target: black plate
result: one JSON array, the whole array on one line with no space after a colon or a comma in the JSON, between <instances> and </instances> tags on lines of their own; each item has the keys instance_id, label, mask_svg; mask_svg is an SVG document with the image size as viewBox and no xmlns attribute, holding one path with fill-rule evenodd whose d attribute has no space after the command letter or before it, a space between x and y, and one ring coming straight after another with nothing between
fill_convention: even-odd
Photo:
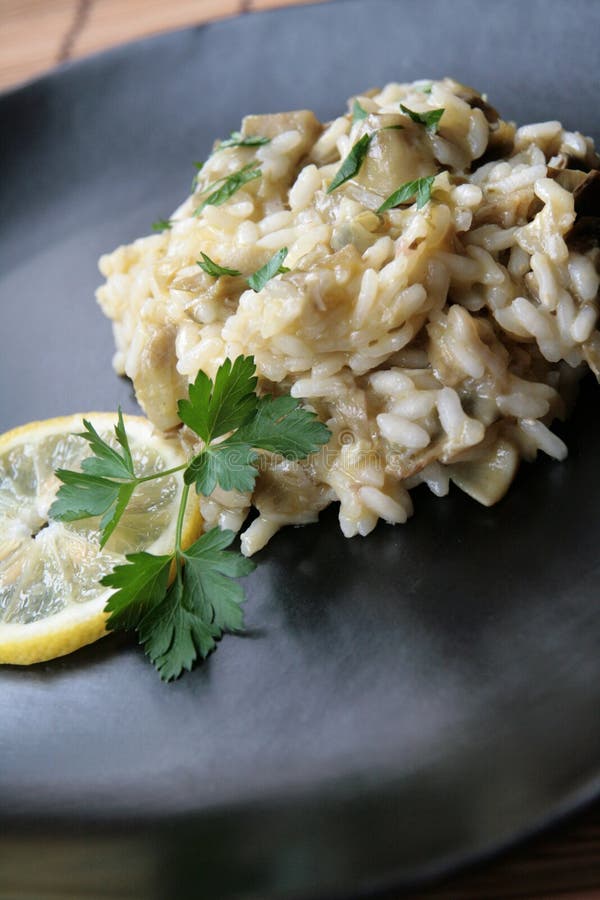
<instances>
[{"instance_id":1,"label":"black plate","mask_svg":"<svg viewBox=\"0 0 600 900\"><path fill-rule=\"evenodd\" d=\"M128 637L116 636L51 665L0 670L0 869L10 897L60 889L66 894L149 898L350 894L386 884L407 884L487 853L595 795L600 780L600 637L598 527L600 435L595 387L589 384L567 430L570 459L524 467L510 495L496 509L486 510L456 492L442 501L419 489L414 518L403 528L380 527L368 539L343 540L331 511L320 526L286 530L273 540L249 581L248 636L225 638L214 658L177 683L165 687ZM151 221L170 212L187 190L192 161L206 155L213 139L236 127L242 114L307 106L326 119L354 92L372 84L448 74L486 91L505 116L525 122L554 118L598 136L597 83L590 68L597 60L600 7L596 2L512 2L349 0L225 22L142 42L76 64L0 99L2 351L0 369L2 430L32 419L98 408L136 410L129 384L113 376L111 328L93 302L98 254L148 231Z\"/></svg>"}]
</instances>

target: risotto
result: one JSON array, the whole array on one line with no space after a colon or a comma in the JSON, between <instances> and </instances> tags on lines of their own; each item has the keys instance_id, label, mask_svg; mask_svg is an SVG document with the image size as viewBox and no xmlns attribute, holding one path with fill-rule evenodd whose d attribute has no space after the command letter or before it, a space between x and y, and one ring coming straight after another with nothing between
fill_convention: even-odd
<instances>
[{"instance_id":1,"label":"risotto","mask_svg":"<svg viewBox=\"0 0 600 900\"><path fill-rule=\"evenodd\" d=\"M102 256L100 268L107 281L98 291L99 304L114 323L116 370L132 378L138 400L150 419L162 430L178 426L177 404L200 369L212 377L226 356L254 355L261 393L290 393L316 412L333 433L327 447L303 462L262 455L254 494L216 491L198 501L207 526L241 529L252 506L259 512L241 536L243 553L254 554L282 525L312 522L329 502L339 502L339 523L345 536L367 535L379 521L404 523L413 510L409 490L424 481L437 496L446 495L451 481L482 504L491 505L503 497L522 459L532 460L540 450L561 461L568 451L550 425L564 416L573 387L586 365L599 374L598 287L598 160L591 140L552 121L518 127L501 119L485 98L451 79L390 85L351 99L348 112L323 126L310 111L248 116L231 139L218 144L193 181L191 194L158 233ZM275 260L269 280L247 278Z\"/></svg>"}]
</instances>

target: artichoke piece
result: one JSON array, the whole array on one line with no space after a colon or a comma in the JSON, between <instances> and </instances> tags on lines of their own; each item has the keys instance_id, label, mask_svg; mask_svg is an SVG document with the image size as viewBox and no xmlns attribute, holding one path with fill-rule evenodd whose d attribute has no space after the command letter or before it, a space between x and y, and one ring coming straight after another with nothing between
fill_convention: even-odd
<instances>
[{"instance_id":1,"label":"artichoke piece","mask_svg":"<svg viewBox=\"0 0 600 900\"><path fill-rule=\"evenodd\" d=\"M302 137L302 143L295 149L295 153L298 157L307 153L319 136L323 127L311 110L297 110L288 112L270 114L248 115L243 119L241 132L244 137L260 136L272 139L278 135L288 131L298 131Z\"/></svg>"},{"instance_id":2,"label":"artichoke piece","mask_svg":"<svg viewBox=\"0 0 600 900\"><path fill-rule=\"evenodd\" d=\"M137 400L153 424L164 431L176 427L180 424L176 402L187 395L188 384L186 378L179 374L176 367L177 359L175 346L176 328L171 325L160 329L153 330L149 335L141 354L138 370L133 377Z\"/></svg>"},{"instance_id":3,"label":"artichoke piece","mask_svg":"<svg viewBox=\"0 0 600 900\"><path fill-rule=\"evenodd\" d=\"M425 129L412 123L406 116L386 114L377 116L373 115L366 120L369 132L373 133L368 155L354 180L363 188L379 197L383 200L405 183L419 178L436 174L438 167L434 157L431 141Z\"/></svg>"},{"instance_id":4,"label":"artichoke piece","mask_svg":"<svg viewBox=\"0 0 600 900\"><path fill-rule=\"evenodd\" d=\"M504 438L499 438L495 443L482 449L481 453L462 462L455 462L446 466L451 479L459 488L484 506L492 506L504 496L516 474L519 462L519 455L515 446Z\"/></svg>"}]
</instances>

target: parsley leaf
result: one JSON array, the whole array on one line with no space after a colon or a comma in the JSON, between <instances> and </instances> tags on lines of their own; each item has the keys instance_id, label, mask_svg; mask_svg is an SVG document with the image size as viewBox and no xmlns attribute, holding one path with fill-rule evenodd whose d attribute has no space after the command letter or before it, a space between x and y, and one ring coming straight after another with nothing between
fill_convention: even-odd
<instances>
[{"instance_id":1,"label":"parsley leaf","mask_svg":"<svg viewBox=\"0 0 600 900\"><path fill-rule=\"evenodd\" d=\"M291 271L286 267L282 263L288 252L287 248L282 248L263 266L247 278L247 282L252 289L257 292L261 290L269 280L277 274L281 274ZM224 275L233 276L239 276L243 274L238 270L221 266L213 261L207 254L201 252L202 260L197 260L197 265L210 275L217 278Z\"/></svg>"},{"instance_id":2,"label":"parsley leaf","mask_svg":"<svg viewBox=\"0 0 600 900\"><path fill-rule=\"evenodd\" d=\"M219 142L214 152L217 152L224 149L232 147L248 147L264 145L270 143L271 138L256 135L243 137L240 131L233 131L228 139Z\"/></svg>"},{"instance_id":3,"label":"parsley leaf","mask_svg":"<svg viewBox=\"0 0 600 900\"><path fill-rule=\"evenodd\" d=\"M170 681L176 678L185 670L190 671L199 654L204 658L214 649L216 645L212 630L190 607L189 598L185 597L183 574L178 566L175 580L165 594L163 600L154 607L142 618L137 627L139 639L147 655L157 670L162 680Z\"/></svg>"},{"instance_id":4,"label":"parsley leaf","mask_svg":"<svg viewBox=\"0 0 600 900\"><path fill-rule=\"evenodd\" d=\"M140 553L127 556L127 564L118 566L101 583L118 589L110 598L106 608L111 614L107 624L109 628L136 629L146 652L164 680L168 681L191 669L198 656L204 658L216 647L216 642L225 631L233 632L243 630L242 604L244 599L243 588L232 579L249 574L256 566L238 553L226 551L235 537L234 533L214 528L203 535L190 547L180 552L175 578L171 586L166 587L173 556L154 557L150 554Z\"/></svg>"},{"instance_id":5,"label":"parsley leaf","mask_svg":"<svg viewBox=\"0 0 600 900\"><path fill-rule=\"evenodd\" d=\"M125 630L132 629L148 610L157 605L164 597L167 587L173 555L155 556L144 551L126 555L127 563L115 567L113 571L104 576L101 581L102 585L118 589L110 597L104 611L110 614L106 624L110 630Z\"/></svg>"},{"instance_id":6,"label":"parsley leaf","mask_svg":"<svg viewBox=\"0 0 600 900\"><path fill-rule=\"evenodd\" d=\"M417 209L421 209L431 199L431 191L435 176L429 176L407 182L401 186L389 196L377 210L378 215L390 209L409 202L416 194L416 201Z\"/></svg>"},{"instance_id":7,"label":"parsley leaf","mask_svg":"<svg viewBox=\"0 0 600 900\"><path fill-rule=\"evenodd\" d=\"M306 457L328 441L330 436L330 430L316 418L316 414L303 408L298 399L288 396L275 397L267 396L260 399L254 417L247 423L239 428L234 436L237 441L281 455L287 459L298 460Z\"/></svg>"},{"instance_id":8,"label":"parsley leaf","mask_svg":"<svg viewBox=\"0 0 600 900\"><path fill-rule=\"evenodd\" d=\"M207 205L219 206L223 204L232 196L244 185L249 182L262 176L262 172L256 163L250 163L231 175L219 180L213 184L216 184L222 181L221 186L217 188L207 196L192 214L197 217Z\"/></svg>"},{"instance_id":9,"label":"parsley leaf","mask_svg":"<svg viewBox=\"0 0 600 900\"><path fill-rule=\"evenodd\" d=\"M105 478L90 476L83 473L60 469L55 472L63 483L48 513L51 518L61 521L72 521L94 516L102 516L100 523L101 534L101 546L104 546L118 522L133 492L134 487L127 483L121 483Z\"/></svg>"},{"instance_id":10,"label":"parsley leaf","mask_svg":"<svg viewBox=\"0 0 600 900\"><path fill-rule=\"evenodd\" d=\"M368 117L369 113L365 110L357 99L355 99L353 104L352 111L352 123L363 120Z\"/></svg>"},{"instance_id":11,"label":"parsley leaf","mask_svg":"<svg viewBox=\"0 0 600 900\"><path fill-rule=\"evenodd\" d=\"M239 270L229 268L221 266L213 261L208 255L201 251L202 260L197 260L197 265L208 274L217 278L224 275L231 276L238 276L242 274Z\"/></svg>"},{"instance_id":12,"label":"parsley leaf","mask_svg":"<svg viewBox=\"0 0 600 900\"><path fill-rule=\"evenodd\" d=\"M372 138L372 134L365 134L355 143L346 157L343 161L332 181L327 189L327 194L331 193L358 173L368 152Z\"/></svg>"},{"instance_id":13,"label":"parsley leaf","mask_svg":"<svg viewBox=\"0 0 600 900\"><path fill-rule=\"evenodd\" d=\"M156 232L162 232L171 229L173 222L169 219L164 219L162 218L152 223L152 230Z\"/></svg>"},{"instance_id":14,"label":"parsley leaf","mask_svg":"<svg viewBox=\"0 0 600 900\"><path fill-rule=\"evenodd\" d=\"M245 492L253 490L258 472L254 464L259 455L247 444L233 444L228 440L207 447L191 461L184 474L184 479L187 484L195 484L196 492L205 496L210 496L218 485L225 491L235 490Z\"/></svg>"},{"instance_id":15,"label":"parsley leaf","mask_svg":"<svg viewBox=\"0 0 600 900\"><path fill-rule=\"evenodd\" d=\"M408 108L402 104L400 104L401 111L409 117L413 122L425 126L428 132L433 133L437 131L438 124L445 111L445 108L440 108L421 113L416 112Z\"/></svg>"},{"instance_id":16,"label":"parsley leaf","mask_svg":"<svg viewBox=\"0 0 600 900\"><path fill-rule=\"evenodd\" d=\"M284 247L276 253L269 261L250 276L247 280L250 287L256 292L261 291L269 280L278 274L287 272L290 270L282 265L288 253L288 249Z\"/></svg>"},{"instance_id":17,"label":"parsley leaf","mask_svg":"<svg viewBox=\"0 0 600 900\"><path fill-rule=\"evenodd\" d=\"M185 570L187 586L192 589L196 599L195 604L204 619L209 622L219 631L240 631L243 626L243 617L241 607L243 600L242 587L231 579L245 576L254 570L255 566L253 562L237 553L226 550L236 537L232 531L213 528L204 534L182 554L186 564Z\"/></svg>"},{"instance_id":18,"label":"parsley leaf","mask_svg":"<svg viewBox=\"0 0 600 900\"><path fill-rule=\"evenodd\" d=\"M191 479L191 483L195 483L196 492L205 496L210 496L217 486L226 491L252 492L255 486L258 470L255 464L259 456L257 452L248 444L239 442L233 437L218 444L211 446L202 458L195 459L183 476L186 480Z\"/></svg>"},{"instance_id":19,"label":"parsley leaf","mask_svg":"<svg viewBox=\"0 0 600 900\"><path fill-rule=\"evenodd\" d=\"M116 440L122 449L121 454L102 439L89 421L83 419L84 431L77 436L84 438L89 443L94 455L83 460L82 465L82 470L92 475L127 479L134 476L134 467L121 409L118 409L118 421L114 428Z\"/></svg>"},{"instance_id":20,"label":"parsley leaf","mask_svg":"<svg viewBox=\"0 0 600 900\"><path fill-rule=\"evenodd\" d=\"M303 459L329 440L330 430L316 418L315 414L301 407L297 399L287 396L275 398L268 396L259 400L254 416L224 441L211 445L194 458L183 475L187 484L195 483L197 492L209 496L218 484L224 490L252 491L259 471L254 465L258 457L256 449L263 449L292 460Z\"/></svg>"},{"instance_id":21,"label":"parsley leaf","mask_svg":"<svg viewBox=\"0 0 600 900\"><path fill-rule=\"evenodd\" d=\"M119 407L115 436L122 452L115 449L100 437L90 422L83 419L84 431L77 435L90 443L93 455L82 460L81 472L59 469L54 473L63 482L49 511L50 517L62 521L73 521L91 516L102 516L100 523L101 536L100 547L104 546L116 527L138 483L134 470L133 461L123 420L122 412Z\"/></svg>"},{"instance_id":22,"label":"parsley leaf","mask_svg":"<svg viewBox=\"0 0 600 900\"><path fill-rule=\"evenodd\" d=\"M233 363L228 359L218 368L214 383L204 372L199 371L195 381L189 386L189 400L179 400L178 410L181 420L197 434L207 445L214 439L243 425L255 413L258 402L255 392L257 382L254 357L239 356Z\"/></svg>"}]
</instances>

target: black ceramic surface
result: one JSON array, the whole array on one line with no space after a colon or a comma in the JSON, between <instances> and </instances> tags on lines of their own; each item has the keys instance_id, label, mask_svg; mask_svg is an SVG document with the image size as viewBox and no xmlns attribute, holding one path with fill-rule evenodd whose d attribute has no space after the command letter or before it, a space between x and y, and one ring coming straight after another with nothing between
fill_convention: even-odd
<instances>
[{"instance_id":1,"label":"black ceramic surface","mask_svg":"<svg viewBox=\"0 0 600 900\"><path fill-rule=\"evenodd\" d=\"M507 499L490 511L455 492L442 501L417 491L415 517L403 528L380 527L367 539L344 540L330 510L320 526L285 530L257 557L258 569L248 581L247 636L226 638L208 663L166 687L128 637L114 636L71 657L31 669L0 669L0 896L110 896L143 898L349 896L385 885L405 885L493 850L593 796L600 783L600 565L598 559L598 389L588 384L577 413L565 431L571 455L563 465L547 460L523 469ZM227 135L243 114L309 106L326 120L342 108L347 96L372 84L448 74L486 91L505 116L524 122L555 118L598 137L597 85L589 70L596 63L600 8L595 2L347 1L242 18L135 44L77 64L0 98L0 290L1 294L0 429L38 418L93 409L136 409L129 384L113 375L111 328L94 303L99 254L148 231L150 222L174 209L188 187L192 161L206 156L214 137Z\"/></svg>"}]
</instances>

